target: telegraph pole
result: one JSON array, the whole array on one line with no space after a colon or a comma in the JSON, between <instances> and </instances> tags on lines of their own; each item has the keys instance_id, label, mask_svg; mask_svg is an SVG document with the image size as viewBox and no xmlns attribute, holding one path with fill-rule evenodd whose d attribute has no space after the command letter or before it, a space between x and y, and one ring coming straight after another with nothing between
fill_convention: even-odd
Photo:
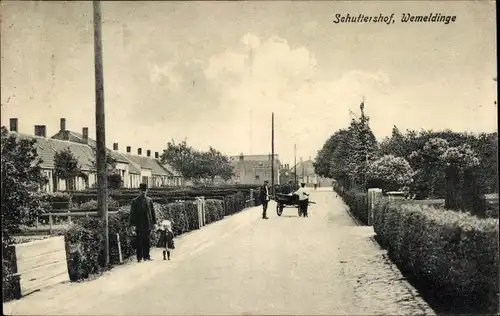
<instances>
[{"instance_id":1,"label":"telegraph pole","mask_svg":"<svg viewBox=\"0 0 500 316\"><path fill-rule=\"evenodd\" d=\"M301 158L300 160L301 164L302 176L302 181L300 182L305 182L304 167L304 165L302 157Z\"/></svg>"},{"instance_id":2,"label":"telegraph pole","mask_svg":"<svg viewBox=\"0 0 500 316\"><path fill-rule=\"evenodd\" d=\"M296 144L294 144L294 178L295 188L296 190L298 185L297 180L297 170L296 153Z\"/></svg>"},{"instance_id":3,"label":"telegraph pole","mask_svg":"<svg viewBox=\"0 0 500 316\"><path fill-rule=\"evenodd\" d=\"M272 147L271 160L271 180L272 194L273 196L275 192L274 183L274 111L272 114L272 133L271 137L272 137L271 143Z\"/></svg>"},{"instance_id":4,"label":"telegraph pole","mask_svg":"<svg viewBox=\"0 0 500 316\"><path fill-rule=\"evenodd\" d=\"M367 181L368 161L368 135L366 131L365 130L364 137L364 143L365 159L364 178L364 189L362 190L366 190L367 188ZM360 106L362 116L364 119L364 111L365 101L365 97L363 96L361 105Z\"/></svg>"},{"instance_id":5,"label":"telegraph pole","mask_svg":"<svg viewBox=\"0 0 500 316\"><path fill-rule=\"evenodd\" d=\"M94 44L95 70L95 87L96 105L95 109L96 125L96 140L97 180L98 192L97 190L98 209L98 213L101 219L105 222L104 237L105 242L104 251L106 266L109 266L109 244L108 221L107 192L107 168L106 159L105 128L104 92L103 71L102 43L101 28L101 5L100 1L93 0Z\"/></svg>"}]
</instances>

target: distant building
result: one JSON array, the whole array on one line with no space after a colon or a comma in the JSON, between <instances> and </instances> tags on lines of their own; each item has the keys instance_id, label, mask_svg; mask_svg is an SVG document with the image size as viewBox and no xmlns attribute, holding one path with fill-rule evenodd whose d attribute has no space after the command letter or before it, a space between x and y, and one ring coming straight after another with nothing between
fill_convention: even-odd
<instances>
[{"instance_id":1,"label":"distant building","mask_svg":"<svg viewBox=\"0 0 500 316\"><path fill-rule=\"evenodd\" d=\"M306 183L306 187L311 187L315 184L321 187L330 186L332 185L332 179L325 178L320 176L315 173L315 169L313 164L313 160L310 159L305 161L301 161L295 166L292 171L296 169L297 175L297 181L300 183Z\"/></svg>"},{"instance_id":2,"label":"distant building","mask_svg":"<svg viewBox=\"0 0 500 316\"><path fill-rule=\"evenodd\" d=\"M281 184L285 184L289 182L290 181L294 182L294 170L291 168L290 168L289 164L285 164L280 167L280 176L279 174L280 179L281 180L279 180Z\"/></svg>"},{"instance_id":3,"label":"distant building","mask_svg":"<svg viewBox=\"0 0 500 316\"><path fill-rule=\"evenodd\" d=\"M271 184L271 166L273 160L270 155L244 155L242 154L238 156L231 156L230 159L235 174L231 180L232 183L245 184L261 184L267 179ZM280 162L277 154L274 157L274 183L279 185Z\"/></svg>"}]
</instances>

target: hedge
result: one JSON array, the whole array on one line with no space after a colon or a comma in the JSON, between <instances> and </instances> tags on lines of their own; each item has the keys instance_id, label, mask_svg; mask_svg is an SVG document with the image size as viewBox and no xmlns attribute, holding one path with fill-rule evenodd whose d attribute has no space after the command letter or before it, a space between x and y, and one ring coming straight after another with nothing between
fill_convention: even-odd
<instances>
[{"instance_id":1,"label":"hedge","mask_svg":"<svg viewBox=\"0 0 500 316\"><path fill-rule=\"evenodd\" d=\"M65 235L67 244L68 270L72 281L88 278L92 274L99 273L104 262L103 255L102 225L99 219L94 217L88 218L80 217L69 228L58 235ZM158 224L164 219L168 219L174 222L173 229L176 236L193 230L198 229L198 214L196 202L187 200L164 204L154 203L154 207ZM135 251L131 245L131 238L128 231L128 222L130 211L130 206L121 206L117 212L109 215L108 225L110 236L110 264L118 264L118 252L117 241L114 235L119 234L121 250L124 259L135 256ZM225 196L225 201L218 199L206 199L206 220L207 224L223 219L226 214L233 214L244 209L244 197L242 193ZM156 245L159 235L152 232L150 241L152 248ZM91 208L95 208L95 200L83 205Z\"/></svg>"},{"instance_id":2,"label":"hedge","mask_svg":"<svg viewBox=\"0 0 500 316\"><path fill-rule=\"evenodd\" d=\"M224 202L221 200L217 200L209 199L205 201L206 205L205 207L206 213L206 224L209 224L216 221L223 219L225 214L224 209Z\"/></svg>"},{"instance_id":3,"label":"hedge","mask_svg":"<svg viewBox=\"0 0 500 316\"><path fill-rule=\"evenodd\" d=\"M91 275L99 273L103 270L104 258L102 231L103 227L102 222L96 217L76 217L70 226L55 235L65 235L68 269L70 280L75 281L85 279ZM165 219L171 219L174 223L173 228L176 236L193 230L198 229L198 214L196 202L191 199L164 203L153 203L158 223ZM118 264L118 249L116 235L118 233L123 259L135 256L135 251L131 245L131 239L128 229L128 222L130 211L130 206L119 206L117 201L111 198L109 208L119 208L116 213L109 214L108 226L110 235L110 265ZM207 224L223 219L225 215L230 215L240 211L245 208L245 201L249 196L249 192L236 192L232 189L225 192L225 196L214 199L206 198L206 220ZM18 297L19 284L12 276L13 271L8 261L4 258L2 264L3 301ZM94 209L98 206L94 195L80 194L86 198L94 198L84 201L73 198L73 202L79 201L79 207L85 209ZM65 193L51 194L52 201L69 203L70 197ZM155 246L159 236L155 233L151 233L151 247ZM80 196L77 192L71 197ZM138 195L135 194L130 200Z\"/></svg>"},{"instance_id":4,"label":"hedge","mask_svg":"<svg viewBox=\"0 0 500 316\"><path fill-rule=\"evenodd\" d=\"M193 200L197 197L202 196L206 198L221 198L236 194L242 194L244 200L248 200L250 197L250 189L254 189L254 185L249 187L210 187L199 189L188 188L169 190L154 189L148 190L148 195L156 202L166 204L178 200ZM114 190L109 192L110 197L118 202L120 206L129 204L138 194L137 190L122 189L120 190ZM72 203L79 204L85 203L91 200L96 200L97 196L97 192L95 191L87 190L87 191L72 192ZM254 198L258 193L254 192Z\"/></svg>"},{"instance_id":5,"label":"hedge","mask_svg":"<svg viewBox=\"0 0 500 316\"><path fill-rule=\"evenodd\" d=\"M361 192L355 190L351 190L342 192L341 190L337 189L335 191L341 196L346 204L349 208L351 213L361 224L366 225L368 224L368 206L367 193Z\"/></svg>"},{"instance_id":6,"label":"hedge","mask_svg":"<svg viewBox=\"0 0 500 316\"><path fill-rule=\"evenodd\" d=\"M387 249L391 258L400 268L403 272L408 273L420 281L426 288L434 291L444 298L452 297L455 302L463 302L464 306L478 303L478 307L489 313L497 312L499 300L498 281L499 276L498 265L499 246L498 235L498 219L482 219L466 214L425 205L412 204L402 201L395 202L381 201L375 205L374 214L374 228L377 240L381 246Z\"/></svg>"}]
</instances>

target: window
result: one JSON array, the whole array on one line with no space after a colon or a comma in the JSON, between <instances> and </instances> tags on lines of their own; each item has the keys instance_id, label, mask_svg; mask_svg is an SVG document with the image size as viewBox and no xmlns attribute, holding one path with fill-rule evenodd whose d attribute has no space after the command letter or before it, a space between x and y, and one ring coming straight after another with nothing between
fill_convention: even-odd
<instances>
[{"instance_id":1,"label":"window","mask_svg":"<svg viewBox=\"0 0 500 316\"><path fill-rule=\"evenodd\" d=\"M255 180L259 180L260 178L260 176L259 175L255 175Z\"/></svg>"}]
</instances>

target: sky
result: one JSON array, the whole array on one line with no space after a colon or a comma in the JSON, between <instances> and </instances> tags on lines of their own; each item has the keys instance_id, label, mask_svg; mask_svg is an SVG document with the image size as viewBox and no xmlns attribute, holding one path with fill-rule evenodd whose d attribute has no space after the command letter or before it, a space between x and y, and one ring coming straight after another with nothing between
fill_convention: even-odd
<instances>
[{"instance_id":1,"label":"sky","mask_svg":"<svg viewBox=\"0 0 500 316\"><path fill-rule=\"evenodd\" d=\"M331 134L349 125L353 112L359 115L359 103L365 96L365 112L370 118L371 128L378 139L389 136L394 125L401 129L447 129L477 133L497 131L497 84L492 78L496 76L496 22L494 1L471 1L438 2L384 1L339 1L161 2L102 2L102 29L106 125L106 141L110 149L115 141L122 152L129 145L135 153L138 147L160 152L168 141L186 141L195 148L205 151L210 145L227 155L252 154L269 154L271 150L271 112L275 114L275 151L284 163L293 163L295 143L298 160L313 158ZM33 125L46 125L49 138L59 130L59 118L66 117L68 129L78 132L89 126L89 136L95 139L95 92L92 2L3 2L1 6L1 124L7 126L11 117L19 118L19 132L33 134ZM376 16L394 14L395 23L332 23L336 14ZM402 13L417 15L439 14L456 16L455 23L400 23Z\"/></svg>"}]
</instances>

